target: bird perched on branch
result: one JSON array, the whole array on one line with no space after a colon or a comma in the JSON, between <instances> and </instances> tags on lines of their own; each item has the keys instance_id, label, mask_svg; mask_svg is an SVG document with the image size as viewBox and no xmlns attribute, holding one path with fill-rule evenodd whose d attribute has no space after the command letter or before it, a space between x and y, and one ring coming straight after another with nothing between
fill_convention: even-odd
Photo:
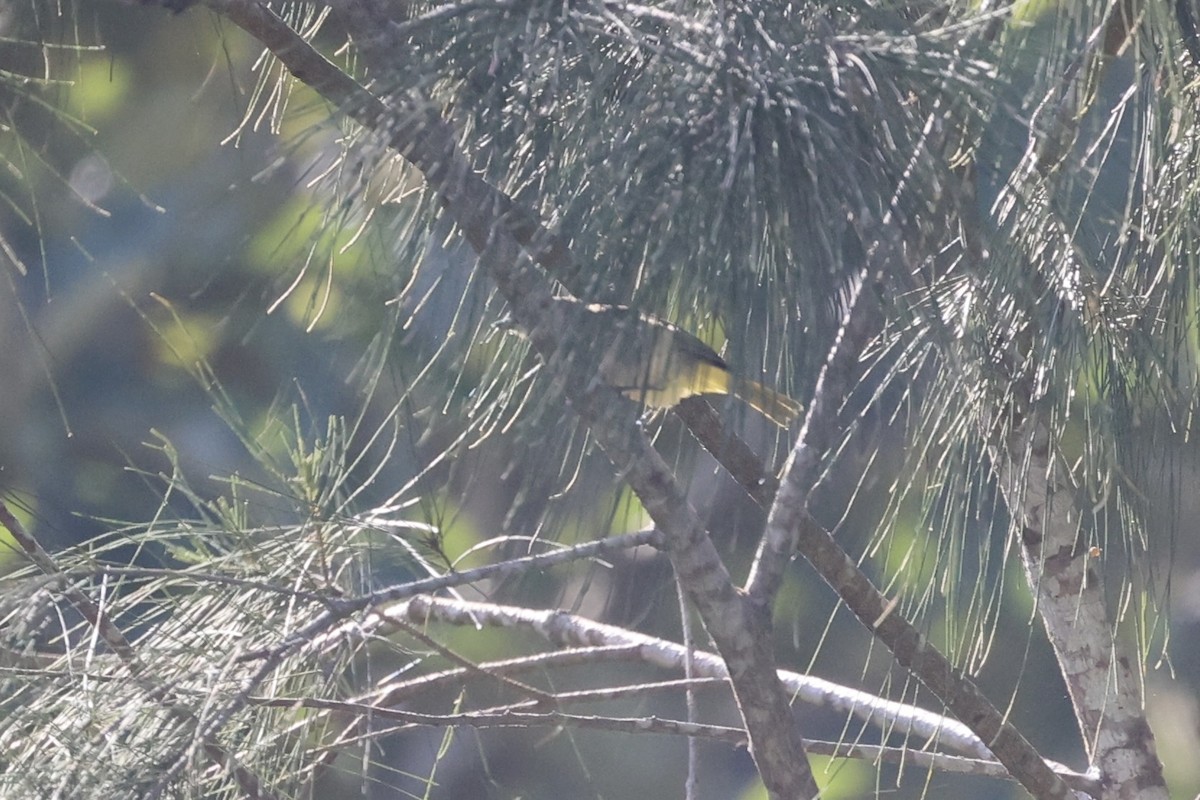
<instances>
[{"instance_id":1,"label":"bird perched on branch","mask_svg":"<svg viewBox=\"0 0 1200 800\"><path fill-rule=\"evenodd\" d=\"M668 322L628 307L584 302L570 297L558 297L554 302L563 315L569 336L576 337L577 346L591 358L599 358L594 369L605 382L629 398L655 409L671 408L687 397L706 394L731 395L737 397L781 427L786 427L803 411L800 403L753 380L735 375L725 360L712 348L697 337ZM594 351L589 348L588 340L596 342Z\"/></svg>"}]
</instances>

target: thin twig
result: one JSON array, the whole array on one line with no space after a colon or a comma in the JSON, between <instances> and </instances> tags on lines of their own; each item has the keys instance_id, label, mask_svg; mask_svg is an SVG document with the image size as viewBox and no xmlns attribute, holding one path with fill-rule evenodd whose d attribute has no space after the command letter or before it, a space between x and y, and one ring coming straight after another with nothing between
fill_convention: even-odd
<instances>
[{"instance_id":1,"label":"thin twig","mask_svg":"<svg viewBox=\"0 0 1200 800\"><path fill-rule=\"evenodd\" d=\"M747 742L744 730L724 726L695 723L659 717L622 718L593 715L576 715L559 712L532 714L503 710L439 715L393 709L381 709L349 703L311 698L288 698L292 707L303 707L398 720L401 724L372 731L371 738L428 726L513 727L562 726L622 733L685 736L744 747ZM807 752L838 758L851 758L878 763L882 762L946 772L1012 780L1012 774L999 761L972 758L900 747L806 739L804 743ZM1053 768L1072 789L1098 797L1102 786L1095 776L1076 772L1057 762L1049 762ZM335 750L355 743L351 740L324 746Z\"/></svg>"},{"instance_id":2,"label":"thin twig","mask_svg":"<svg viewBox=\"0 0 1200 800\"><path fill-rule=\"evenodd\" d=\"M352 597L335 599L323 598L322 602L334 613L328 619L334 621L345 619L357 612L388 603L449 588L474 584L487 579L510 576L647 545L661 546L662 534L653 529L604 538L559 549L548 553L526 556L480 567L393 585ZM256 660L267 657L278 648L291 649L294 643L289 640L271 648L254 650L240 655L242 661Z\"/></svg>"},{"instance_id":3,"label":"thin twig","mask_svg":"<svg viewBox=\"0 0 1200 800\"><path fill-rule=\"evenodd\" d=\"M474 662L460 655L408 623L398 625L406 634L415 638L433 649L445 658L459 665L467 675L474 675L491 682L495 682L513 689L526 696L534 698L531 702L537 708L553 708L557 706L557 696L500 673L494 673L484 669Z\"/></svg>"}]
</instances>

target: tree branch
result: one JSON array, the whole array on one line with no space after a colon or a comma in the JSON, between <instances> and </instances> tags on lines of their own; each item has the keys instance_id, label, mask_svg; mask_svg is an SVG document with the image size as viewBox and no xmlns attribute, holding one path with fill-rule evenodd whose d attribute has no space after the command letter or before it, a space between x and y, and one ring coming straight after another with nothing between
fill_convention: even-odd
<instances>
[{"instance_id":1,"label":"tree branch","mask_svg":"<svg viewBox=\"0 0 1200 800\"><path fill-rule=\"evenodd\" d=\"M423 596L373 610L366 618L348 623L313 640L312 647L320 653L349 640L366 639L394 629L394 619L415 623L434 621L452 624L527 628L556 645L567 647L636 647L641 661L683 673L690 657L695 677L727 678L730 670L723 660L710 652L688 650L685 646L559 611L542 611L502 605ZM791 698L816 707L825 707L852 715L878 728L897 731L938 743L961 754L985 758L991 753L964 723L909 705L888 700L818 678L780 669L779 678ZM413 685L425 686L427 681L439 680L434 675L413 679ZM505 670L519 667L516 659L503 663Z\"/></svg>"},{"instance_id":2,"label":"tree branch","mask_svg":"<svg viewBox=\"0 0 1200 800\"><path fill-rule=\"evenodd\" d=\"M1141 700L1141 682L1135 659L1109 622L1102 571L1078 536L1080 517L1073 499L1077 495L1054 456L1048 428L1036 411L1011 437L1007 451L996 454L1003 494L1019 528L1021 561L1069 693L1089 759L1105 780L1105 798L1167 798L1165 779Z\"/></svg>"},{"instance_id":3,"label":"tree branch","mask_svg":"<svg viewBox=\"0 0 1200 800\"><path fill-rule=\"evenodd\" d=\"M646 662L682 672L688 659L692 659L694 674L705 677L727 677L727 668L721 659L710 653L686 650L683 646L557 611L533 611L521 608L440 598L420 597L378 610L357 626L347 626L341 635L371 637L401 620L409 624L437 622L468 626L483 625L529 628L553 643L565 646L588 645L608 648L636 646ZM787 689L804 702L849 713L885 732L902 732L973 757L961 760L974 765L988 765L986 774L1003 774L1000 763L988 758L989 750L961 722L923 710L880 698L799 673L780 671L780 677ZM395 703L428 690L431 684L446 681L440 674L413 679L413 689L394 687L368 703ZM1063 765L1047 762L1047 766L1074 789L1095 790L1095 778L1071 771ZM932 769L944 766L956 772L954 761L962 757L926 753ZM506 671L521 668L523 659L513 659L494 665ZM549 654L529 657L541 663ZM479 664L481 670L492 670L493 664ZM581 699L592 699L586 691Z\"/></svg>"},{"instance_id":4,"label":"tree branch","mask_svg":"<svg viewBox=\"0 0 1200 800\"><path fill-rule=\"evenodd\" d=\"M835 431L839 431L838 414L857 377L857 367L861 354L879 326L879 307L873 296L873 271L863 268L853 286L845 317L818 378L809 410L797 441L784 467L784 476L777 494L772 501L766 527L760 542L745 588L752 600L768 608L773 606L787 566L796 553L796 534L802 517L806 516L811 492L817 480L822 459L832 446Z\"/></svg>"}]
</instances>

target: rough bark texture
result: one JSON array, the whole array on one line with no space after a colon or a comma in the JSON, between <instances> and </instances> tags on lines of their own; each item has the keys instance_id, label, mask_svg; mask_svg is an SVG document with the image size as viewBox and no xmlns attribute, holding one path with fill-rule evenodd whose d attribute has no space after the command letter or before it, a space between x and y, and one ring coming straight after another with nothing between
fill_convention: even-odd
<instances>
[{"instance_id":1,"label":"rough bark texture","mask_svg":"<svg viewBox=\"0 0 1200 800\"><path fill-rule=\"evenodd\" d=\"M1003 491L1020 532L1020 551L1028 582L1064 678L1090 762L1100 772L1104 800L1153 800L1168 797L1162 766L1143 710L1141 681L1136 659L1115 632L1107 611L1102 574L1079 536L1079 513L1072 500L1076 496L1061 465L1054 458L1046 425L1034 414L1012 438L1008 451L999 455Z\"/></svg>"}]
</instances>

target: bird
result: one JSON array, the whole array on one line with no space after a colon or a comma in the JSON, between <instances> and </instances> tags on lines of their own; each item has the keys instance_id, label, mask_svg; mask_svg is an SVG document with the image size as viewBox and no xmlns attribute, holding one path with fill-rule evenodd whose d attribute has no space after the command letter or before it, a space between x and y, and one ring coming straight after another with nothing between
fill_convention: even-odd
<instances>
[{"instance_id":1,"label":"bird","mask_svg":"<svg viewBox=\"0 0 1200 800\"><path fill-rule=\"evenodd\" d=\"M710 346L694 335L669 322L626 306L587 302L566 296L554 298L554 303L561 309L568 333L582 346L590 339L598 343L588 356L598 359L594 369L603 381L629 398L655 410L672 408L685 398L700 395L731 395L740 399L778 426L787 428L804 410L801 403L754 380L736 375L725 360Z\"/></svg>"}]
</instances>

